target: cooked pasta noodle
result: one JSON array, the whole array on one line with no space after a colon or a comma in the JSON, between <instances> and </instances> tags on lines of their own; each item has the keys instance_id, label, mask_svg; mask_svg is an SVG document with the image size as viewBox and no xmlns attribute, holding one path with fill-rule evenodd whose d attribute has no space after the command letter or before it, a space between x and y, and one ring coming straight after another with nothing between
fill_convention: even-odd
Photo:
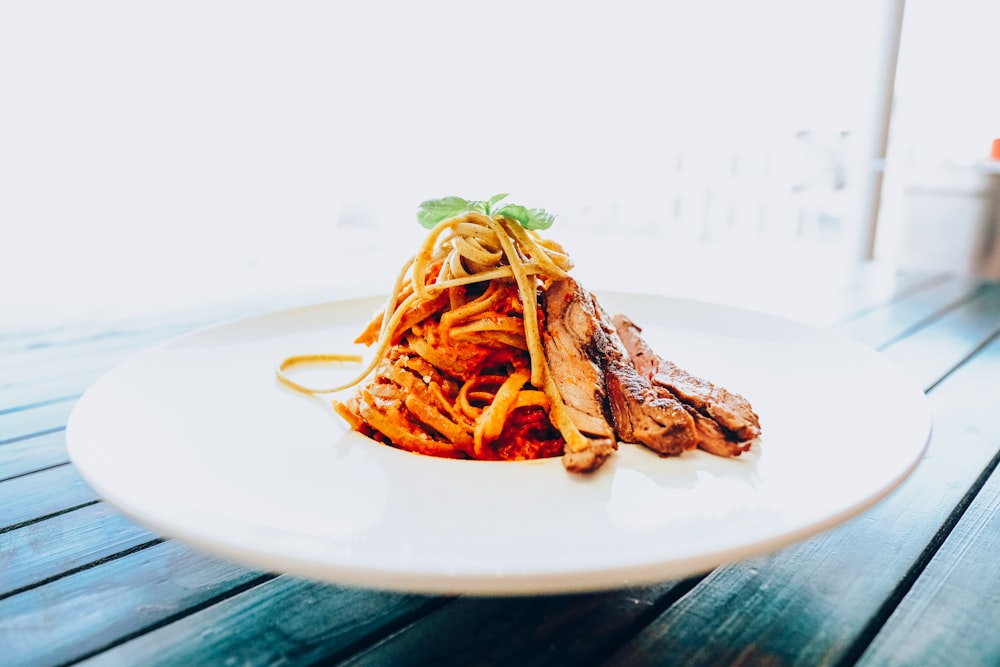
<instances>
[{"instance_id":1,"label":"cooked pasta noodle","mask_svg":"<svg viewBox=\"0 0 1000 667\"><path fill-rule=\"evenodd\" d=\"M302 355L284 360L275 371L285 386L312 395L323 395L358 387L350 399L333 401L334 408L354 429L403 449L436 456L482 459L530 459L583 450L588 444L571 419L549 371L542 344L538 293L547 282L564 278L573 264L561 246L507 218L468 212L435 225L413 258L401 268L384 308L355 341L373 348L371 361L350 382L324 389L304 387L285 372L299 363L358 361L345 355Z\"/></svg>"}]
</instances>

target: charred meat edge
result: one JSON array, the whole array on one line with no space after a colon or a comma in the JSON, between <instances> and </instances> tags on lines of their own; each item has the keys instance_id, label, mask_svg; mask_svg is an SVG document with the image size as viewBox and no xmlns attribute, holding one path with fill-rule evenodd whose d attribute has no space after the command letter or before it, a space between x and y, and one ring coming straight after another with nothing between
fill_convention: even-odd
<instances>
[{"instance_id":1,"label":"charred meat edge","mask_svg":"<svg viewBox=\"0 0 1000 667\"><path fill-rule=\"evenodd\" d=\"M663 359L654 352L641 336L641 328L623 315L618 314L611 318L619 337L627 350L637 371L650 381L658 394L669 393L681 401L696 423L699 434L699 447L711 453L722 456L736 456L750 448L753 440L761 434L759 418L746 398L690 373L668 360Z\"/></svg>"},{"instance_id":2,"label":"charred meat edge","mask_svg":"<svg viewBox=\"0 0 1000 667\"><path fill-rule=\"evenodd\" d=\"M626 442L642 444L661 454L677 454L698 445L699 435L695 418L685 406L669 392L657 391L649 379L642 376L629 361L629 356L612 323L593 295L586 291L573 279L567 278L553 283L546 292L546 334L544 339L550 372L579 430L592 438L591 443L605 451L608 439L616 445L616 438ZM568 470L581 471L579 459L588 464L587 457L570 456L563 459Z\"/></svg>"},{"instance_id":3,"label":"charred meat edge","mask_svg":"<svg viewBox=\"0 0 1000 667\"><path fill-rule=\"evenodd\" d=\"M580 451L565 450L563 465L571 472L590 472L597 469L617 447L617 440L606 410L605 372L600 358L594 355L597 324L590 299L582 299L575 281L564 279L552 284L545 293L546 326L542 336L549 373L565 404L568 415L578 430L587 437L587 447Z\"/></svg>"}]
</instances>

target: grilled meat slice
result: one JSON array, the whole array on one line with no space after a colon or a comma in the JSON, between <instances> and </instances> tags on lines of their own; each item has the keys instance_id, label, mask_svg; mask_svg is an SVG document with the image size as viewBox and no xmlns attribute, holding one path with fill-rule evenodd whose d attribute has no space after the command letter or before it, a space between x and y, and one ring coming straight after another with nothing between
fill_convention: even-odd
<instances>
[{"instance_id":1,"label":"grilled meat slice","mask_svg":"<svg viewBox=\"0 0 1000 667\"><path fill-rule=\"evenodd\" d=\"M609 405L616 432L621 441L641 444L663 455L675 455L697 446L698 440L695 422L679 400L668 393L658 392L648 379L639 374L631 362L629 353L617 333L612 320L591 295L601 325L595 341L603 356Z\"/></svg>"},{"instance_id":2,"label":"grilled meat slice","mask_svg":"<svg viewBox=\"0 0 1000 667\"><path fill-rule=\"evenodd\" d=\"M588 438L586 447L577 451L568 448L564 450L562 461L565 469L570 472L577 473L588 473L597 470L611 455L617 448L617 442L612 438Z\"/></svg>"},{"instance_id":3,"label":"grilled meat slice","mask_svg":"<svg viewBox=\"0 0 1000 667\"><path fill-rule=\"evenodd\" d=\"M665 387L682 401L716 421L720 426L737 439L750 441L760 435L761 430L758 416L744 397L687 372L668 360L662 360L653 379L654 385Z\"/></svg>"},{"instance_id":4,"label":"grilled meat slice","mask_svg":"<svg viewBox=\"0 0 1000 667\"><path fill-rule=\"evenodd\" d=\"M638 372L650 380L657 394L669 393L682 402L695 419L700 437L699 446L709 452L724 456L734 456L749 448L751 441L761 434L759 418L748 401L742 396L689 373L675 364L656 355L641 336L641 329L623 315L616 315L611 319Z\"/></svg>"},{"instance_id":5,"label":"grilled meat slice","mask_svg":"<svg viewBox=\"0 0 1000 667\"><path fill-rule=\"evenodd\" d=\"M695 446L698 440L694 420L679 401L668 393L659 397L648 379L641 377L629 361L628 354L617 334L611 320L592 295L570 277L551 284L546 294L546 351L550 369L565 403L573 410L578 428L585 433L644 445L662 454L676 454ZM603 425L600 431L595 427L599 418Z\"/></svg>"},{"instance_id":6,"label":"grilled meat slice","mask_svg":"<svg viewBox=\"0 0 1000 667\"><path fill-rule=\"evenodd\" d=\"M752 440L735 440L721 428L717 422L710 418L702 415L689 405L684 405L694 420L698 434L697 446L707 452L720 457L729 457L738 456L752 445Z\"/></svg>"},{"instance_id":7,"label":"grilled meat slice","mask_svg":"<svg viewBox=\"0 0 1000 667\"><path fill-rule=\"evenodd\" d=\"M662 359L653 351L641 336L641 328L622 314L615 314L611 319L615 330L627 351L630 361L640 375L651 381Z\"/></svg>"},{"instance_id":8,"label":"grilled meat slice","mask_svg":"<svg viewBox=\"0 0 1000 667\"><path fill-rule=\"evenodd\" d=\"M610 407L619 439L625 442L642 444L663 455L675 455L697 446L698 440L695 422L682 404L670 395L659 396L649 382L637 374L631 366L626 365L607 374L607 386Z\"/></svg>"},{"instance_id":9,"label":"grilled meat slice","mask_svg":"<svg viewBox=\"0 0 1000 667\"><path fill-rule=\"evenodd\" d=\"M574 449L568 445L563 458L564 467L573 472L585 472L595 470L617 447L615 432L606 415L606 400L604 370L591 353L598 325L593 308L593 302L588 298L582 298L573 280L556 281L547 291L545 296L546 324L543 340L549 371L566 407L569 417L578 430L587 437L586 447Z\"/></svg>"},{"instance_id":10,"label":"grilled meat slice","mask_svg":"<svg viewBox=\"0 0 1000 667\"><path fill-rule=\"evenodd\" d=\"M745 398L691 374L657 355L641 336L641 329L621 314L611 319L594 297L570 277L551 284L545 296L546 326L543 338L550 372L575 426L588 437L588 446L579 450L567 450L563 460L568 469L576 471L594 470L609 454L618 441L641 444L663 455L675 455L696 447L718 456L735 456L747 450L760 432L759 419Z\"/></svg>"},{"instance_id":11,"label":"grilled meat slice","mask_svg":"<svg viewBox=\"0 0 1000 667\"><path fill-rule=\"evenodd\" d=\"M614 438L615 433L605 414L606 397L604 371L598 359L592 355L598 323L591 299L583 295L572 279L565 279L554 283L546 292L546 334L543 339L549 369L576 427L584 434L595 437Z\"/></svg>"}]
</instances>

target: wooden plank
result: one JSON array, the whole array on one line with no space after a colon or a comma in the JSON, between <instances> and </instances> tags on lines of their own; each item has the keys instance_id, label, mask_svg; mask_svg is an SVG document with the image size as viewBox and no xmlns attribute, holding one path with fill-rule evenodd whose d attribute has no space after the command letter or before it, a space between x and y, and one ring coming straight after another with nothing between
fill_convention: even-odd
<instances>
[{"instance_id":1,"label":"wooden plank","mask_svg":"<svg viewBox=\"0 0 1000 667\"><path fill-rule=\"evenodd\" d=\"M21 382L0 386L0 411L5 414L35 407L45 403L76 400L94 382L115 365L115 360L102 361L96 357L90 359L89 363L93 363L96 367L72 374L67 369L39 370L37 376Z\"/></svg>"},{"instance_id":2,"label":"wooden plank","mask_svg":"<svg viewBox=\"0 0 1000 667\"><path fill-rule=\"evenodd\" d=\"M0 484L0 533L29 521L48 516L95 501L97 497L72 465L66 464L38 472L6 480Z\"/></svg>"},{"instance_id":3,"label":"wooden plank","mask_svg":"<svg viewBox=\"0 0 1000 667\"><path fill-rule=\"evenodd\" d=\"M0 600L15 591L36 585L157 539L155 535L124 518L104 503L97 503L0 534L0 570L3 574L0 584Z\"/></svg>"},{"instance_id":4,"label":"wooden plank","mask_svg":"<svg viewBox=\"0 0 1000 667\"><path fill-rule=\"evenodd\" d=\"M67 463L69 459L65 444L65 435L63 429L53 432L0 445L0 482L12 478Z\"/></svg>"},{"instance_id":5,"label":"wooden plank","mask_svg":"<svg viewBox=\"0 0 1000 667\"><path fill-rule=\"evenodd\" d=\"M83 352L90 351L97 354L123 348L140 348L159 340L165 340L171 337L194 328L191 324L179 322L163 324L146 328L123 329L113 322L106 322L103 329L81 336L66 337L54 340L36 339L19 346L6 349L0 355L4 360L9 372L17 372L16 377L24 377L32 367L54 366L61 362L69 363L81 356Z\"/></svg>"},{"instance_id":6,"label":"wooden plank","mask_svg":"<svg viewBox=\"0 0 1000 667\"><path fill-rule=\"evenodd\" d=\"M576 595L515 598L467 598L457 600L390 637L368 650L354 656L343 664L371 666L444 665L569 665L590 663L598 656L605 655L636 627L646 623L649 617L686 588L683 582L666 582L640 589Z\"/></svg>"},{"instance_id":7,"label":"wooden plank","mask_svg":"<svg viewBox=\"0 0 1000 667\"><path fill-rule=\"evenodd\" d=\"M171 338L163 332L152 335L134 338L112 338L99 340L88 344L64 348L47 348L26 352L4 361L5 370L0 380L0 406L7 409L28 405L58 397L77 396L102 375L113 367L144 349Z\"/></svg>"},{"instance_id":8,"label":"wooden plank","mask_svg":"<svg viewBox=\"0 0 1000 667\"><path fill-rule=\"evenodd\" d=\"M44 361L50 353L61 359L70 359L76 351L90 348L111 349L116 347L139 348L149 345L149 341L164 340L205 327L238 319L313 303L328 295L314 295L220 304L212 307L179 310L129 317L99 318L86 321L76 321L49 326L25 328L4 331L0 321L0 362L15 359L31 359L33 354L37 354L36 361ZM345 298L360 295L352 291L338 295ZM371 290L364 290L364 295L372 294ZM339 296L331 291L330 298Z\"/></svg>"},{"instance_id":9,"label":"wooden plank","mask_svg":"<svg viewBox=\"0 0 1000 667\"><path fill-rule=\"evenodd\" d=\"M306 297L296 299L273 299L219 304L215 306L165 310L161 312L124 316L118 315L105 317L81 318L31 326L4 327L5 322L0 322L0 356L46 347L66 347L110 336L137 336L170 330L190 330L215 322L219 322L294 305Z\"/></svg>"},{"instance_id":10,"label":"wooden plank","mask_svg":"<svg viewBox=\"0 0 1000 667\"><path fill-rule=\"evenodd\" d=\"M749 664L815 665L848 662L866 646L866 632L884 622L885 607L933 542L939 527L946 524L952 511L994 456L1000 427L995 418L996 398L980 389L1000 375L1000 339L995 341L950 375L931 394L935 418L935 431L926 457L912 476L889 498L852 522L778 553L718 569L612 656L610 664L648 665L661 663L666 655L679 665Z\"/></svg>"},{"instance_id":11,"label":"wooden plank","mask_svg":"<svg viewBox=\"0 0 1000 667\"><path fill-rule=\"evenodd\" d=\"M919 328L922 323L932 321L945 312L955 307L973 295L977 283L966 279L952 277L946 280L931 284L927 288L909 292L892 302L881 307L863 312L837 325L834 329L872 347L879 347L911 330Z\"/></svg>"},{"instance_id":12,"label":"wooden plank","mask_svg":"<svg viewBox=\"0 0 1000 667\"><path fill-rule=\"evenodd\" d=\"M0 414L0 450L9 443L25 439L35 434L50 432L63 429L75 403L74 399L62 401L57 401L22 410L9 411Z\"/></svg>"},{"instance_id":13,"label":"wooden plank","mask_svg":"<svg viewBox=\"0 0 1000 667\"><path fill-rule=\"evenodd\" d=\"M983 344L1000 329L1000 283L983 284L977 291L975 297L943 315L919 330L883 350L886 357L901 367L923 389L929 388L959 363L978 346Z\"/></svg>"},{"instance_id":14,"label":"wooden plank","mask_svg":"<svg viewBox=\"0 0 1000 667\"><path fill-rule=\"evenodd\" d=\"M217 309L130 321L92 324L82 333L73 328L40 340L28 336L16 345L0 347L0 411L41 402L59 397L76 398L102 375L123 361L151 346L211 325L274 310L296 304L274 302L235 304Z\"/></svg>"},{"instance_id":15,"label":"wooden plank","mask_svg":"<svg viewBox=\"0 0 1000 667\"><path fill-rule=\"evenodd\" d=\"M854 289L838 294L829 295L831 302L824 305L827 315L820 315L823 311L818 309L817 316L809 321L816 326L829 327L845 320L857 317L897 301L933 288L949 280L946 274L931 274L896 271L878 280L866 280ZM812 296L814 305L819 306L823 300L813 292Z\"/></svg>"},{"instance_id":16,"label":"wooden plank","mask_svg":"<svg viewBox=\"0 0 1000 667\"><path fill-rule=\"evenodd\" d=\"M0 342L0 408L13 407L57 396L77 395L102 374L127 358L153 345L213 324L259 313L265 304L230 304L218 309L145 317L126 320L79 323L40 332L31 332Z\"/></svg>"},{"instance_id":17,"label":"wooden plank","mask_svg":"<svg viewBox=\"0 0 1000 667\"><path fill-rule=\"evenodd\" d=\"M145 317L98 317L82 319L59 320L58 322L38 323L31 325L17 324L13 327L5 328L6 322L0 323L0 355L17 354L24 351L44 347L58 347L98 338L110 331L116 331L123 335L140 333L180 323L184 319L176 314L166 317L149 316Z\"/></svg>"},{"instance_id":18,"label":"wooden plank","mask_svg":"<svg viewBox=\"0 0 1000 667\"><path fill-rule=\"evenodd\" d=\"M865 667L888 665L929 665L995 666L1000 664L1000 568L1000 479L1000 470L994 468L992 474L934 557L863 655L858 664Z\"/></svg>"},{"instance_id":19,"label":"wooden plank","mask_svg":"<svg viewBox=\"0 0 1000 667\"><path fill-rule=\"evenodd\" d=\"M407 624L412 619L446 603L447 599L340 587L282 576L102 653L83 663L89 667L120 665L183 665L187 667L226 665L311 665L339 660Z\"/></svg>"},{"instance_id":20,"label":"wooden plank","mask_svg":"<svg viewBox=\"0 0 1000 667\"><path fill-rule=\"evenodd\" d=\"M0 601L0 642L5 667L40 667L64 664L123 641L254 585L269 577L211 557L172 542L164 542L76 573Z\"/></svg>"},{"instance_id":21,"label":"wooden plank","mask_svg":"<svg viewBox=\"0 0 1000 667\"><path fill-rule=\"evenodd\" d=\"M936 285L947 280L947 276L940 274L913 273L888 270L884 267L873 266L864 275L864 280L846 285L834 284L819 284L806 280L796 284L786 286L786 292L779 295L763 294L747 302L748 306L786 316L817 327L828 327L840 322L859 316L871 310L884 306L908 295L932 288Z\"/></svg>"}]
</instances>

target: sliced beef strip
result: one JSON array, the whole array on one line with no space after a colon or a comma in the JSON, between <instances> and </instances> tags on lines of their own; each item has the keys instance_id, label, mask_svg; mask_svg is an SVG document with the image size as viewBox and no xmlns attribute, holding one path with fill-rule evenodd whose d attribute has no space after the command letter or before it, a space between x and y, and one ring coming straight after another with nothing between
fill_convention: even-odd
<instances>
[{"instance_id":1,"label":"sliced beef strip","mask_svg":"<svg viewBox=\"0 0 1000 667\"><path fill-rule=\"evenodd\" d=\"M761 434L759 416L754 412L749 401L742 396L689 373L668 360L663 360L653 378L654 385L663 386L669 390L681 400L715 420L723 428L733 434L736 439L751 440Z\"/></svg>"},{"instance_id":2,"label":"sliced beef strip","mask_svg":"<svg viewBox=\"0 0 1000 667\"><path fill-rule=\"evenodd\" d=\"M588 446L580 451L565 450L562 459L565 470L574 473L588 473L597 470L604 462L617 448L616 440L603 438L601 439L589 439Z\"/></svg>"},{"instance_id":3,"label":"sliced beef strip","mask_svg":"<svg viewBox=\"0 0 1000 667\"><path fill-rule=\"evenodd\" d=\"M627 351L631 362L639 374L651 381L662 359L652 350L641 336L641 329L625 316L621 314L616 314L610 319L619 337Z\"/></svg>"},{"instance_id":4,"label":"sliced beef strip","mask_svg":"<svg viewBox=\"0 0 1000 667\"><path fill-rule=\"evenodd\" d=\"M697 446L698 440L695 422L682 404L671 396L659 396L647 381L640 377L633 369L633 373L623 372L610 372L607 376L609 402L618 436L624 442L641 444L663 455L675 455Z\"/></svg>"},{"instance_id":5,"label":"sliced beef strip","mask_svg":"<svg viewBox=\"0 0 1000 667\"><path fill-rule=\"evenodd\" d=\"M684 405L694 420L698 434L698 447L712 454L723 457L729 457L738 456L749 449L752 444L752 440L733 440L730 435L725 432L716 421L697 412L692 406Z\"/></svg>"},{"instance_id":6,"label":"sliced beef strip","mask_svg":"<svg viewBox=\"0 0 1000 667\"><path fill-rule=\"evenodd\" d=\"M706 444L702 448L715 453L722 451L745 451L749 446L749 442L761 434L759 419L748 400L742 396L689 373L672 362L656 355L641 336L641 329L624 315L617 314L611 319L639 374L649 378L656 389L668 391L703 418L698 425ZM719 441L717 430L730 442L728 446ZM703 423L706 419L714 422L719 428Z\"/></svg>"},{"instance_id":7,"label":"sliced beef strip","mask_svg":"<svg viewBox=\"0 0 1000 667\"><path fill-rule=\"evenodd\" d=\"M614 328L612 320L597 303L591 295L601 326L595 343L603 353L607 387L612 418L619 437L623 441L641 444L663 455L674 455L695 447L698 441L696 425L682 403L667 392L658 392L648 379L641 376L632 364L627 350Z\"/></svg>"},{"instance_id":8,"label":"sliced beef strip","mask_svg":"<svg viewBox=\"0 0 1000 667\"><path fill-rule=\"evenodd\" d=\"M577 413L584 413L576 423L580 430L586 433L599 410L604 423L608 423L604 408L606 404L614 427L611 436L626 442L642 444L662 454L676 454L695 446L698 440L694 420L679 401L667 392L658 396L648 379L641 377L629 361L628 354L611 321L593 296L572 279L568 278L553 283L546 292L546 352L550 369L565 403Z\"/></svg>"},{"instance_id":9,"label":"sliced beef strip","mask_svg":"<svg viewBox=\"0 0 1000 667\"><path fill-rule=\"evenodd\" d=\"M617 446L614 430L606 415L606 399L604 371L600 364L588 354L597 326L590 301L576 298L572 285L560 280L549 287L545 296L546 324L543 340L549 371L566 407L569 417L578 430L587 437L587 446L578 452L567 446L562 460L565 468L572 472L589 472L598 468Z\"/></svg>"},{"instance_id":10,"label":"sliced beef strip","mask_svg":"<svg viewBox=\"0 0 1000 667\"><path fill-rule=\"evenodd\" d=\"M599 362L589 354L598 326L590 300L580 298L571 280L561 280L553 284L546 292L546 329L543 341L549 369L576 427L585 435L603 438L615 438L615 433L605 413L606 397L604 371Z\"/></svg>"}]
</instances>

